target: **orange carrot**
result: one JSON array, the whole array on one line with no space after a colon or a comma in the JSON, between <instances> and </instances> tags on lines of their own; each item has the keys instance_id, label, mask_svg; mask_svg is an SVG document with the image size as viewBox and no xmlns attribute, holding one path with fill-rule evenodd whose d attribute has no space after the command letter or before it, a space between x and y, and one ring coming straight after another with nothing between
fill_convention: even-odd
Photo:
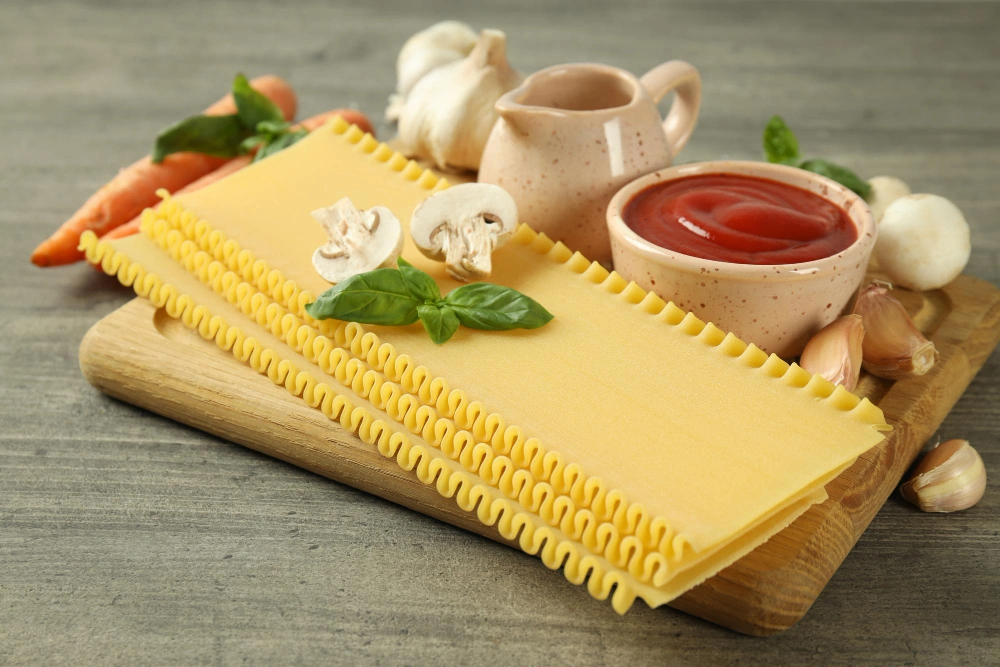
<instances>
[{"instance_id":1,"label":"orange carrot","mask_svg":"<svg viewBox=\"0 0 1000 667\"><path fill-rule=\"evenodd\" d=\"M125 237L133 235L139 232L142 214L140 214L128 222L112 229L100 237L100 240L111 240ZM187 186L176 193L180 194L187 190ZM212 172L210 176L217 172Z\"/></svg>"},{"instance_id":2,"label":"orange carrot","mask_svg":"<svg viewBox=\"0 0 1000 667\"><path fill-rule=\"evenodd\" d=\"M297 111L297 98L294 91L288 82L280 77L273 75L262 75L251 80L250 84L253 89L261 93L273 101L279 108L287 120L293 119ZM235 113L236 107L231 92L204 111L204 115L223 115Z\"/></svg>"},{"instance_id":3,"label":"orange carrot","mask_svg":"<svg viewBox=\"0 0 1000 667\"><path fill-rule=\"evenodd\" d=\"M181 194L195 191L221 179L241 169L251 163L253 155L243 155L230 160L215 170L178 190L173 194ZM109 240L129 236L139 231L142 214L140 213L130 221L111 230L102 236L100 240Z\"/></svg>"},{"instance_id":4,"label":"orange carrot","mask_svg":"<svg viewBox=\"0 0 1000 667\"><path fill-rule=\"evenodd\" d=\"M354 109L342 108L326 112L312 117L301 122L300 125L311 131L319 127L335 115L340 115L349 123L356 125L362 130L375 136L375 132L370 120L361 112Z\"/></svg>"},{"instance_id":5,"label":"orange carrot","mask_svg":"<svg viewBox=\"0 0 1000 667\"><path fill-rule=\"evenodd\" d=\"M341 116L349 122L368 132L374 133L370 122L361 112L351 109L335 109L306 119L295 125L293 129L305 129L311 132L320 127L335 116ZM214 171L178 190L175 194L181 194L195 191L221 179L241 169L251 163L252 155L244 155L231 160ZM141 213L130 221L109 231L102 236L100 240L109 240L126 237L139 232L141 217Z\"/></svg>"},{"instance_id":6,"label":"orange carrot","mask_svg":"<svg viewBox=\"0 0 1000 667\"><path fill-rule=\"evenodd\" d=\"M40 244L31 255L31 262L42 267L68 264L81 260L84 254L77 249L81 233L90 229L100 236L132 219L157 201L156 191L161 188L173 192L216 170L229 160L188 152L169 155L159 164L154 164L148 155L123 169L108 183L88 199L82 207L49 238ZM294 117L297 105L296 95L287 82L277 76L262 76L251 81L251 86L275 102L288 120ZM237 112L231 93L205 110L205 115L223 115Z\"/></svg>"}]
</instances>

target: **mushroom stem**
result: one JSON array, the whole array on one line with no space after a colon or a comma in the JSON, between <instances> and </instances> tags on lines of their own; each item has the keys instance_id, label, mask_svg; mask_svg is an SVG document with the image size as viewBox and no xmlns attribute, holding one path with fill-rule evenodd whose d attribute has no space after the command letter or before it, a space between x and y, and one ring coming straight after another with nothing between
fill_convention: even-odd
<instances>
[{"instance_id":1,"label":"mushroom stem","mask_svg":"<svg viewBox=\"0 0 1000 667\"><path fill-rule=\"evenodd\" d=\"M463 280L462 271L465 252L465 245L462 241L461 235L455 230L450 230L446 227L442 227L439 232L441 250L444 256L448 273L457 279Z\"/></svg>"},{"instance_id":2,"label":"mushroom stem","mask_svg":"<svg viewBox=\"0 0 1000 667\"><path fill-rule=\"evenodd\" d=\"M488 277L492 268L491 257L494 247L494 240L487 230L476 220L452 227L442 225L438 230L441 246L441 252L444 256L448 273L457 280L466 281Z\"/></svg>"},{"instance_id":3,"label":"mushroom stem","mask_svg":"<svg viewBox=\"0 0 1000 667\"><path fill-rule=\"evenodd\" d=\"M482 278L489 277L492 270L492 253L495 248L495 238L482 227L475 227L469 226L465 235L467 247L466 254L462 263L462 267L467 270L471 277ZM492 224L487 221L487 225Z\"/></svg>"},{"instance_id":4,"label":"mushroom stem","mask_svg":"<svg viewBox=\"0 0 1000 667\"><path fill-rule=\"evenodd\" d=\"M331 207L314 211L311 215L324 227L330 241L318 250L323 257L330 259L341 257L351 252L358 252L371 240L379 225L379 216L377 211L373 210L362 212L355 208L348 198L344 198Z\"/></svg>"}]
</instances>

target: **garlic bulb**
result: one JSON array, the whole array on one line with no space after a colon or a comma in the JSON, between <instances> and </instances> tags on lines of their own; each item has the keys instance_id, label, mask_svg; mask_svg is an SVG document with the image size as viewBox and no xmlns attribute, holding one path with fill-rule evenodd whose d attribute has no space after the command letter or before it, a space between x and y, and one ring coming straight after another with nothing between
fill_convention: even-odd
<instances>
[{"instance_id":1,"label":"garlic bulb","mask_svg":"<svg viewBox=\"0 0 1000 667\"><path fill-rule=\"evenodd\" d=\"M498 118L494 105L498 98L521 83L522 75L510 67L506 57L506 38L504 33L496 30L483 30L470 54L465 59L436 68L422 77L409 93L399 119L399 137L404 153L410 157L429 158L441 169L477 170L489 135Z\"/></svg>"},{"instance_id":2,"label":"garlic bulb","mask_svg":"<svg viewBox=\"0 0 1000 667\"><path fill-rule=\"evenodd\" d=\"M398 56L396 65L397 81L396 93L389 98L389 104L385 112L386 118L390 122L398 120L408 94L415 84L427 73L439 67L465 58L471 51L477 40L477 33L465 23L451 20L437 23L411 36L403 46Z\"/></svg>"},{"instance_id":3,"label":"garlic bulb","mask_svg":"<svg viewBox=\"0 0 1000 667\"><path fill-rule=\"evenodd\" d=\"M925 455L913 472L909 480L899 488L904 498L925 512L954 512L974 506L984 496L987 480L985 466L979 454L967 441L955 439L942 443Z\"/></svg>"}]
</instances>

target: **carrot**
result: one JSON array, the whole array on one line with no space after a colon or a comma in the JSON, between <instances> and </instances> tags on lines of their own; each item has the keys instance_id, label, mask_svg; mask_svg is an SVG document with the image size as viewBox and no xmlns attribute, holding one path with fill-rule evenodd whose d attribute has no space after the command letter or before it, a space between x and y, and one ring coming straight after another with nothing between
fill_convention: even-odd
<instances>
[{"instance_id":1,"label":"carrot","mask_svg":"<svg viewBox=\"0 0 1000 667\"><path fill-rule=\"evenodd\" d=\"M195 191L238 171L252 162L253 155L243 155L230 160L215 170L178 190L173 194L181 194ZM139 231L142 214L140 213L130 221L111 230L101 236L101 240L109 240L129 236Z\"/></svg>"},{"instance_id":2,"label":"carrot","mask_svg":"<svg viewBox=\"0 0 1000 667\"><path fill-rule=\"evenodd\" d=\"M273 75L262 75L251 80L250 84L253 89L261 93L273 101L281 110L287 121L293 119L297 111L297 98L290 84L280 77ZM236 107L231 92L204 111L204 115L223 115L235 113Z\"/></svg>"},{"instance_id":3,"label":"carrot","mask_svg":"<svg viewBox=\"0 0 1000 667\"><path fill-rule=\"evenodd\" d=\"M293 129L305 129L311 132L320 127L335 116L341 116L349 122L368 132L374 133L370 122L361 112L351 109L335 109L306 119L295 125ZM178 190L175 194L181 194L195 191L221 179L241 169L251 163L252 155L244 155L231 160L214 171ZM126 237L138 233L141 221L141 213L130 221L109 231L102 236L100 240L109 240Z\"/></svg>"},{"instance_id":4,"label":"carrot","mask_svg":"<svg viewBox=\"0 0 1000 667\"><path fill-rule=\"evenodd\" d=\"M148 155L120 171L114 178L88 199L81 208L50 237L39 245L31 255L31 262L40 267L63 265L79 261L84 255L77 248L81 234L90 229L100 236L127 222L158 201L156 191L161 188L173 192L216 170L229 160L193 153L177 153L166 157L162 163L154 164ZM297 105L296 95L287 82L277 76L261 76L251 82L252 87L274 101L288 120L294 117ZM231 94L209 107L204 113L208 115L223 115L237 112Z\"/></svg>"},{"instance_id":5,"label":"carrot","mask_svg":"<svg viewBox=\"0 0 1000 667\"><path fill-rule=\"evenodd\" d=\"M301 122L300 125L311 131L319 127L335 115L340 115L349 123L356 125L362 130L375 136L375 132L370 120L361 112L354 109L342 108L326 112L312 117Z\"/></svg>"}]
</instances>

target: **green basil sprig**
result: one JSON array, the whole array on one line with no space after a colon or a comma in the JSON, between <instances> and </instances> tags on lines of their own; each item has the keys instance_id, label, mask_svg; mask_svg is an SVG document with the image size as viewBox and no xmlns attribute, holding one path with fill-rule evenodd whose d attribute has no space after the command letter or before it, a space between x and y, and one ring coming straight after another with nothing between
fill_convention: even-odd
<instances>
[{"instance_id":1,"label":"green basil sprig","mask_svg":"<svg viewBox=\"0 0 1000 667\"><path fill-rule=\"evenodd\" d=\"M534 329L543 326L553 319L553 315L531 298L511 288L489 283L473 283L454 289L443 298L436 283L430 275L399 258L398 269L382 268L353 276L326 291L314 302L306 306L307 314L316 319L332 319L387 326L405 326L420 320L433 342L441 345L452 337L460 325L474 329L495 331L517 329Z\"/></svg>"},{"instance_id":2,"label":"green basil sprig","mask_svg":"<svg viewBox=\"0 0 1000 667\"><path fill-rule=\"evenodd\" d=\"M230 158L258 149L253 161L260 160L293 144L308 133L304 130L293 130L291 124L286 122L280 108L271 100L251 87L249 82L243 74L237 74L233 82L232 91L237 113L223 116L194 116L181 121L165 129L158 135L152 153L152 162L159 163L170 154L181 152L193 152L218 157Z\"/></svg>"},{"instance_id":3,"label":"green basil sprig","mask_svg":"<svg viewBox=\"0 0 1000 667\"><path fill-rule=\"evenodd\" d=\"M763 146L767 161L796 167L822 175L840 183L865 198L870 194L870 185L851 170L822 159L801 159L797 138L780 116L776 115L769 120L763 134Z\"/></svg>"},{"instance_id":4,"label":"green basil sprig","mask_svg":"<svg viewBox=\"0 0 1000 667\"><path fill-rule=\"evenodd\" d=\"M256 125L257 133L245 139L240 144L243 153L251 152L254 148L260 147L253 160L255 161L262 159L292 145L309 133L306 129L292 130L292 124L284 121L262 121Z\"/></svg>"}]
</instances>

